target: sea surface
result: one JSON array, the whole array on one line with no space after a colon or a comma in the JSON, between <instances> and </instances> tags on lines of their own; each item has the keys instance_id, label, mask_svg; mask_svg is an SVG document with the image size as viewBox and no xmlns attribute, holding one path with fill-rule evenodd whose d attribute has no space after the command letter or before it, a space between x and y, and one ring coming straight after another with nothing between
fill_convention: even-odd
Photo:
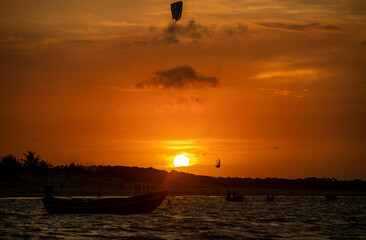
<instances>
[{"instance_id":1,"label":"sea surface","mask_svg":"<svg viewBox=\"0 0 366 240\"><path fill-rule=\"evenodd\" d=\"M37 239L41 238L64 239L366 239L366 197L339 197L337 201L326 201L324 197L275 197L275 202L267 202L264 196L248 197L242 203L228 202L221 196L168 196L170 203L166 200L151 214L129 215L49 215L45 210L40 198L6 198L0 199L0 239L7 239L22 238Z\"/></svg>"}]
</instances>

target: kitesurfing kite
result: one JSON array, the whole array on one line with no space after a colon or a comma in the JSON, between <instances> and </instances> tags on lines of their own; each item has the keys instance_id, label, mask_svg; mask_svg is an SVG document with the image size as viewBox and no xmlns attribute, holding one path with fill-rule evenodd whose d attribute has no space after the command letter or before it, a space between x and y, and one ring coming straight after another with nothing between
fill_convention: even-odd
<instances>
[{"instance_id":1,"label":"kitesurfing kite","mask_svg":"<svg viewBox=\"0 0 366 240\"><path fill-rule=\"evenodd\" d=\"M183 5L182 1L177 1L179 2L175 2L171 4L171 6L172 18L176 21L177 21L181 18L182 14L182 9Z\"/></svg>"},{"instance_id":2,"label":"kitesurfing kite","mask_svg":"<svg viewBox=\"0 0 366 240\"><path fill-rule=\"evenodd\" d=\"M220 159L217 159L216 162L216 168L220 168L221 164L221 163Z\"/></svg>"}]
</instances>

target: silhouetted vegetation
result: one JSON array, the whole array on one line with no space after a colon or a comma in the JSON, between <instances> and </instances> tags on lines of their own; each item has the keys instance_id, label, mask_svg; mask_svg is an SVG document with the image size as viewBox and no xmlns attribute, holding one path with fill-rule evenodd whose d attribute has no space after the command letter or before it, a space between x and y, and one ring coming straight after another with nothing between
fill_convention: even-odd
<instances>
[{"instance_id":1,"label":"silhouetted vegetation","mask_svg":"<svg viewBox=\"0 0 366 240\"><path fill-rule=\"evenodd\" d=\"M7 181L11 178L17 177L21 174L28 175L42 175L46 174L51 175L63 174L69 177L76 175L83 175L103 177L115 177L122 178L128 182L133 183L166 184L185 186L206 186L211 185L233 187L242 187L252 189L295 189L318 190L343 190L366 191L366 181L358 179L352 180L338 180L334 178L320 178L312 177L301 179L267 178L263 179L259 178L217 177L204 176L175 171L169 172L152 168L129 167L123 166L86 166L72 163L68 165L53 166L49 163L41 159L35 152L30 151L24 153L25 159L17 159L11 155L7 155L1 158L0 168L1 178L2 181Z\"/></svg>"},{"instance_id":2,"label":"silhouetted vegetation","mask_svg":"<svg viewBox=\"0 0 366 240\"><path fill-rule=\"evenodd\" d=\"M34 175L37 174L46 174L48 170L52 168L51 164L41 159L40 155L36 155L36 153L31 151L22 154L26 157L22 159L18 159L14 156L10 154L5 156L1 158L0 168L1 178L5 180L9 180L8 177L17 177L21 174L29 175L28 174Z\"/></svg>"},{"instance_id":3,"label":"silhouetted vegetation","mask_svg":"<svg viewBox=\"0 0 366 240\"><path fill-rule=\"evenodd\" d=\"M22 168L22 163L18 160L12 155L9 154L1 158L0 170L1 176L5 176L7 175L14 176L14 177L18 176Z\"/></svg>"},{"instance_id":4,"label":"silhouetted vegetation","mask_svg":"<svg viewBox=\"0 0 366 240\"><path fill-rule=\"evenodd\" d=\"M49 163L41 159L40 155L36 155L36 153L31 151L26 152L28 153L24 153L22 154L26 157L25 158L20 160L23 162L22 167L23 168L25 173L35 174L36 172L45 173L46 172L48 168L52 167L53 166Z\"/></svg>"}]
</instances>

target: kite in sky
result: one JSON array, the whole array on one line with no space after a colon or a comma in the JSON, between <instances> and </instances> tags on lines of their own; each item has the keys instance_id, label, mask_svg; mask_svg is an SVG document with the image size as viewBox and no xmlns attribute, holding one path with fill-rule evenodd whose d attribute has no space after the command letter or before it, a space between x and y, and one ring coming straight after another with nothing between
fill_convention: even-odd
<instances>
[{"instance_id":1,"label":"kite in sky","mask_svg":"<svg viewBox=\"0 0 366 240\"><path fill-rule=\"evenodd\" d=\"M177 1L179 2L175 2L171 4L171 6L172 18L176 20L177 21L181 18L182 14L182 9L183 5L182 1Z\"/></svg>"}]
</instances>

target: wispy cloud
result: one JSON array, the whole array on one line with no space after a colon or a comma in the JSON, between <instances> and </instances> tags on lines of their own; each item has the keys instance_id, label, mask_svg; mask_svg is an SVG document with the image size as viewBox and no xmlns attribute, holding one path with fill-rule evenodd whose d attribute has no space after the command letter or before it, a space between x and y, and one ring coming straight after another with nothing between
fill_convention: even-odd
<instances>
[{"instance_id":1,"label":"wispy cloud","mask_svg":"<svg viewBox=\"0 0 366 240\"><path fill-rule=\"evenodd\" d=\"M99 22L97 21L94 23L102 26L117 27L134 26L143 26L143 24L139 23L130 22L124 21L101 21Z\"/></svg>"},{"instance_id":2,"label":"wispy cloud","mask_svg":"<svg viewBox=\"0 0 366 240\"><path fill-rule=\"evenodd\" d=\"M313 76L317 74L317 73L316 69L296 69L292 70L280 70L263 72L259 74L254 77L256 79L263 79L281 77L286 77L305 76Z\"/></svg>"},{"instance_id":3,"label":"wispy cloud","mask_svg":"<svg viewBox=\"0 0 366 240\"><path fill-rule=\"evenodd\" d=\"M165 101L158 104L155 110L157 112L165 112L163 113L169 112L173 112L171 113L186 111L195 113L199 113L202 112L204 105L203 106L203 101L202 99L198 97L187 96L183 96L176 99L170 100Z\"/></svg>"},{"instance_id":4,"label":"wispy cloud","mask_svg":"<svg viewBox=\"0 0 366 240\"><path fill-rule=\"evenodd\" d=\"M88 44L101 43L101 41L91 40L86 39L82 39L80 40L70 40L64 41L64 43L68 43L81 44Z\"/></svg>"},{"instance_id":5,"label":"wispy cloud","mask_svg":"<svg viewBox=\"0 0 366 240\"><path fill-rule=\"evenodd\" d=\"M187 89L192 88L194 89L212 87L216 87L220 84L218 78L214 77L208 77L198 74L195 69L188 65L179 66L168 70L156 71L154 74L155 76L148 80L140 82L136 84L136 88L141 89L150 89L148 88L157 89Z\"/></svg>"},{"instance_id":6,"label":"wispy cloud","mask_svg":"<svg viewBox=\"0 0 366 240\"><path fill-rule=\"evenodd\" d=\"M285 96L298 98L302 98L305 96L310 94L312 92L308 89L296 90L292 89L282 88L260 88L257 90L262 91L269 92L273 94Z\"/></svg>"},{"instance_id":7,"label":"wispy cloud","mask_svg":"<svg viewBox=\"0 0 366 240\"><path fill-rule=\"evenodd\" d=\"M326 31L338 31L340 30L338 26L332 25L324 25L317 22L306 24L290 24L278 22L272 22L274 23L268 22L264 22L266 23L257 23L257 26L264 27L264 28L280 30L287 31L292 31L299 32L319 30Z\"/></svg>"},{"instance_id":8,"label":"wispy cloud","mask_svg":"<svg viewBox=\"0 0 366 240\"><path fill-rule=\"evenodd\" d=\"M233 36L241 35L247 33L248 29L248 28L245 24L239 23L235 24L237 25L229 26L223 26L221 32L226 36L232 37Z\"/></svg>"},{"instance_id":9,"label":"wispy cloud","mask_svg":"<svg viewBox=\"0 0 366 240\"><path fill-rule=\"evenodd\" d=\"M117 86L101 86L98 88L110 91L121 92L132 92L130 93L137 92L157 92L162 90L156 89L145 89L133 87L127 88L129 87L125 88Z\"/></svg>"}]
</instances>

